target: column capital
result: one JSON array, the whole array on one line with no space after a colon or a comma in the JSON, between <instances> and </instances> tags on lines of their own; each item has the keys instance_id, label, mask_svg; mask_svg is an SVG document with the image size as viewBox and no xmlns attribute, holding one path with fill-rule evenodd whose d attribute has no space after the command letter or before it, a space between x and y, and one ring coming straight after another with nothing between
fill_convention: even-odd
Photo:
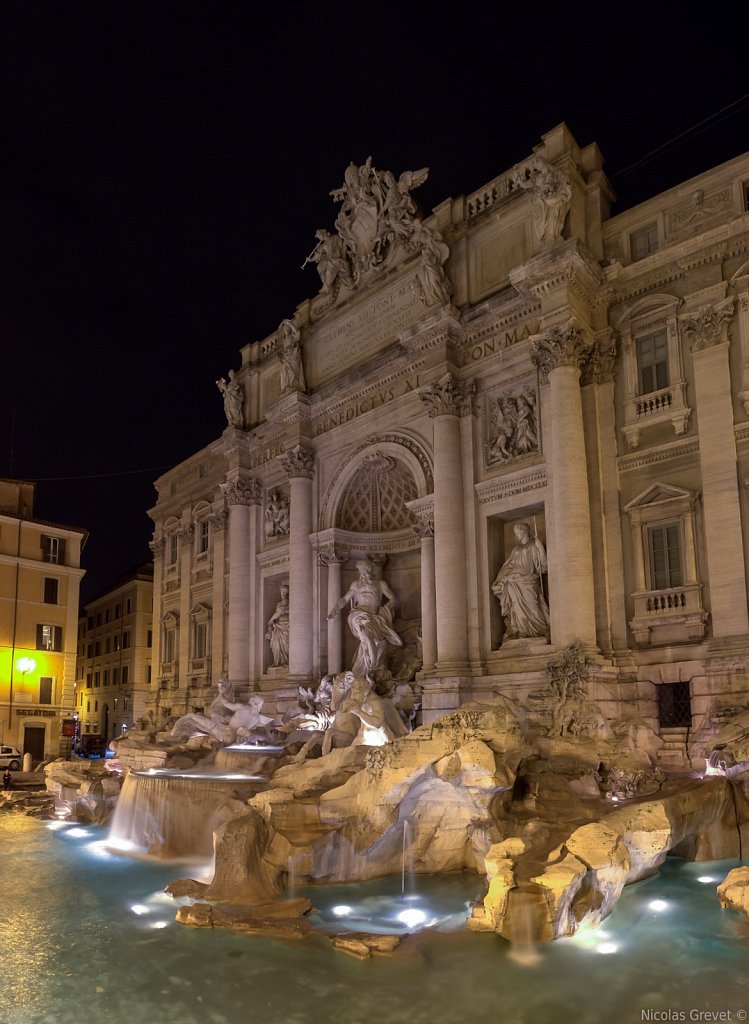
<instances>
[{"instance_id":1,"label":"column capital","mask_svg":"<svg viewBox=\"0 0 749 1024\"><path fill-rule=\"evenodd\" d=\"M178 538L184 539L192 537L194 530L194 522L190 521L179 526L175 531Z\"/></svg>"},{"instance_id":2,"label":"column capital","mask_svg":"<svg viewBox=\"0 0 749 1024\"><path fill-rule=\"evenodd\" d=\"M341 565L345 561L345 557L333 545L323 550L318 553L318 560L322 566Z\"/></svg>"},{"instance_id":3,"label":"column capital","mask_svg":"<svg viewBox=\"0 0 749 1024\"><path fill-rule=\"evenodd\" d=\"M279 458L283 468L289 478L305 478L310 479L313 477L315 456L313 451L307 449L300 445L297 445L281 455Z\"/></svg>"},{"instance_id":4,"label":"column capital","mask_svg":"<svg viewBox=\"0 0 749 1024\"><path fill-rule=\"evenodd\" d=\"M260 503L262 496L262 488L259 481L253 478L238 479L221 483L220 488L224 495L227 506L244 505L254 505Z\"/></svg>"},{"instance_id":5,"label":"column capital","mask_svg":"<svg viewBox=\"0 0 749 1024\"><path fill-rule=\"evenodd\" d=\"M433 516L423 518L418 522L412 526L412 530L421 540L433 538L434 536L434 523Z\"/></svg>"},{"instance_id":6,"label":"column capital","mask_svg":"<svg viewBox=\"0 0 749 1024\"><path fill-rule=\"evenodd\" d=\"M448 415L461 417L472 414L472 397L475 391L475 382L472 378L464 381L456 379L449 371L439 380L423 389L418 395L427 407L430 418Z\"/></svg>"},{"instance_id":7,"label":"column capital","mask_svg":"<svg viewBox=\"0 0 749 1024\"><path fill-rule=\"evenodd\" d=\"M701 352L724 343L729 343L728 327L734 312L734 297L728 297L714 306L708 305L684 316L683 321L687 333L695 334L693 352Z\"/></svg>"},{"instance_id":8,"label":"column capital","mask_svg":"<svg viewBox=\"0 0 749 1024\"><path fill-rule=\"evenodd\" d=\"M581 384L587 384L594 383L600 385L614 381L614 366L617 353L617 346L615 338L611 338L607 344L597 340L592 347L584 364L582 371Z\"/></svg>"},{"instance_id":9,"label":"column capital","mask_svg":"<svg viewBox=\"0 0 749 1024\"><path fill-rule=\"evenodd\" d=\"M531 359L545 378L548 374L559 367L570 366L581 368L591 349L590 343L585 337L581 328L573 319L564 324L554 324L531 342L532 346Z\"/></svg>"},{"instance_id":10,"label":"column capital","mask_svg":"<svg viewBox=\"0 0 749 1024\"><path fill-rule=\"evenodd\" d=\"M153 538L147 543L152 554L157 557L163 553L165 545L165 538L163 534L159 533L154 533Z\"/></svg>"},{"instance_id":11,"label":"column capital","mask_svg":"<svg viewBox=\"0 0 749 1024\"><path fill-rule=\"evenodd\" d=\"M227 511L225 507L218 511L212 513L206 518L212 528L217 531L225 529L227 518Z\"/></svg>"}]
</instances>

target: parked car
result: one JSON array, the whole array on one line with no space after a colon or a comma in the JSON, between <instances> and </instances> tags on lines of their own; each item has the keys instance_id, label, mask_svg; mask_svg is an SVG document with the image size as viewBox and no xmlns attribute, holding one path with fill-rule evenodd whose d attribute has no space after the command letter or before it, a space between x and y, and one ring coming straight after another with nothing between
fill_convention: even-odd
<instances>
[{"instance_id":1,"label":"parked car","mask_svg":"<svg viewBox=\"0 0 749 1024\"><path fill-rule=\"evenodd\" d=\"M105 757L106 751L106 740L101 735L85 734L80 739L77 752L82 756L88 758L101 758Z\"/></svg>"},{"instance_id":2,"label":"parked car","mask_svg":"<svg viewBox=\"0 0 749 1024\"><path fill-rule=\"evenodd\" d=\"M20 769L22 762L22 755L15 747L9 746L0 746L0 769L9 769L15 771Z\"/></svg>"}]
</instances>

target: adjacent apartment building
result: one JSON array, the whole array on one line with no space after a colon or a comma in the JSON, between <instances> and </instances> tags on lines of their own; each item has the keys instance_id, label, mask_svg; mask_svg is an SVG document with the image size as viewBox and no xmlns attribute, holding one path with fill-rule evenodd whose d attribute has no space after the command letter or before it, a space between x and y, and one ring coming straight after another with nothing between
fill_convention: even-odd
<instances>
[{"instance_id":1,"label":"adjacent apartment building","mask_svg":"<svg viewBox=\"0 0 749 1024\"><path fill-rule=\"evenodd\" d=\"M75 690L75 706L78 737L101 736L106 743L128 730L144 713L145 695L150 692L151 673L153 583L153 565L149 563L130 573L86 604L78 624L78 659Z\"/></svg>"},{"instance_id":2,"label":"adjacent apartment building","mask_svg":"<svg viewBox=\"0 0 749 1024\"><path fill-rule=\"evenodd\" d=\"M34 483L0 478L0 736L4 744L11 744L37 761L69 752L74 734L74 694L76 659L76 633L79 609L79 589L84 570L80 568L81 551L87 537L87 530L34 518Z\"/></svg>"},{"instance_id":3,"label":"adjacent apartment building","mask_svg":"<svg viewBox=\"0 0 749 1024\"><path fill-rule=\"evenodd\" d=\"M592 665L587 689L592 712L621 734L643 726L670 743L705 747L715 726L749 701L749 153L735 158L613 217L614 196L596 144L580 146L563 123L545 134L526 159L470 193L447 199L424 217L414 199L427 170L394 173L352 163L332 195L331 216L308 257L319 273L315 294L291 310L275 332L242 348L240 367L219 383L227 419L225 432L158 479L154 519L154 665L149 705L180 714L209 702L218 676L225 674L241 692L262 691L270 708L286 707L298 690L356 661L360 625L341 606L357 588L358 565L364 558L389 589L387 625L401 638L377 671L412 680L426 721L464 702L502 695L529 707L546 685L546 667L577 642Z\"/></svg>"}]
</instances>

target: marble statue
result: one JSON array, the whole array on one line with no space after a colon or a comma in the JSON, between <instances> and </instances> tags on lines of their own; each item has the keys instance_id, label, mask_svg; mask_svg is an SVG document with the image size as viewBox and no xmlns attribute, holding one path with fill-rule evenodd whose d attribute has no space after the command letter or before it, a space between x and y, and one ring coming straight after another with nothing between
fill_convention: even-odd
<instances>
[{"instance_id":1,"label":"marble statue","mask_svg":"<svg viewBox=\"0 0 749 1024\"><path fill-rule=\"evenodd\" d=\"M542 158L537 156L531 163L512 177L512 187L531 191L533 198L533 224L537 242L552 242L561 237L564 221L571 204L572 190L569 177Z\"/></svg>"},{"instance_id":2,"label":"marble statue","mask_svg":"<svg viewBox=\"0 0 749 1024\"><path fill-rule=\"evenodd\" d=\"M301 355L301 342L299 330L292 321L284 318L279 327L280 340L279 355L281 366L281 374L280 385L282 394L292 391L306 392L306 387Z\"/></svg>"},{"instance_id":3,"label":"marble statue","mask_svg":"<svg viewBox=\"0 0 749 1024\"><path fill-rule=\"evenodd\" d=\"M443 306L449 302L451 291L451 286L444 269L444 264L451 253L438 231L427 228L417 218L413 223L413 231L410 247L420 249L420 259L416 274L416 280L421 300L427 306L438 304Z\"/></svg>"},{"instance_id":4,"label":"marble statue","mask_svg":"<svg viewBox=\"0 0 749 1024\"><path fill-rule=\"evenodd\" d=\"M384 579L375 579L375 567L369 559L363 559L357 563L358 580L353 581L349 589L329 612L328 619L333 619L350 601L351 607L347 622L352 634L359 640L359 647L352 669L354 676L375 678L388 674L385 665L389 645L402 647L402 640L392 627L393 613L396 601L394 593Z\"/></svg>"},{"instance_id":5,"label":"marble statue","mask_svg":"<svg viewBox=\"0 0 749 1024\"><path fill-rule=\"evenodd\" d=\"M549 608L543 593L542 575L547 572L546 552L542 543L537 536L532 537L528 522L515 523L514 532L517 542L498 574L491 588L493 593L499 600L505 627L503 642L519 638L548 637L550 632Z\"/></svg>"},{"instance_id":6,"label":"marble statue","mask_svg":"<svg viewBox=\"0 0 749 1024\"><path fill-rule=\"evenodd\" d=\"M231 742L228 728L229 722L232 716L230 712L233 707L234 693L232 683L221 677L218 681L218 694L213 700L206 714L192 713L180 717L174 725L171 732L172 737L178 740L185 740L196 734L202 734L210 737L221 743Z\"/></svg>"},{"instance_id":7,"label":"marble statue","mask_svg":"<svg viewBox=\"0 0 749 1024\"><path fill-rule=\"evenodd\" d=\"M243 412L244 394L242 385L237 382L234 371L230 370L228 374L228 382L223 378L219 379L216 383L223 396L224 402L224 410L228 425L232 427L243 428L244 422Z\"/></svg>"},{"instance_id":8,"label":"marble statue","mask_svg":"<svg viewBox=\"0 0 749 1024\"><path fill-rule=\"evenodd\" d=\"M339 711L355 716L360 723L358 732L353 741L353 745L381 746L407 734L408 730L392 701L378 696L374 691L372 683L369 679L357 677L352 671L344 674L349 684L348 691L339 705Z\"/></svg>"},{"instance_id":9,"label":"marble statue","mask_svg":"<svg viewBox=\"0 0 749 1024\"><path fill-rule=\"evenodd\" d=\"M280 599L267 623L267 630L265 637L270 644L274 667L288 665L289 655L289 584L282 584L280 588Z\"/></svg>"},{"instance_id":10,"label":"marble statue","mask_svg":"<svg viewBox=\"0 0 749 1024\"><path fill-rule=\"evenodd\" d=\"M335 221L336 234L332 235L323 229L316 231L317 243L302 266L316 262L322 285L321 294L335 293L340 284L353 288L367 272L386 264L399 246L405 249L410 243L416 222L417 209L410 193L428 178L428 168L403 172L397 179L392 172L382 172L373 167L371 155L362 165L352 163L345 169L343 185L330 194L341 206ZM424 270L425 277L439 276L443 260L438 249L423 258L436 265Z\"/></svg>"},{"instance_id":11,"label":"marble statue","mask_svg":"<svg viewBox=\"0 0 749 1024\"><path fill-rule=\"evenodd\" d=\"M280 536L288 536L290 529L290 504L289 499L278 491L274 489L269 493L264 514L264 533L267 540Z\"/></svg>"},{"instance_id":12,"label":"marble statue","mask_svg":"<svg viewBox=\"0 0 749 1024\"><path fill-rule=\"evenodd\" d=\"M227 732L228 740L222 742L237 743L246 743L254 740L267 738L267 726L273 723L273 718L262 714L263 698L258 694L251 694L246 705L240 702L225 702L225 706L233 712L227 726Z\"/></svg>"}]
</instances>

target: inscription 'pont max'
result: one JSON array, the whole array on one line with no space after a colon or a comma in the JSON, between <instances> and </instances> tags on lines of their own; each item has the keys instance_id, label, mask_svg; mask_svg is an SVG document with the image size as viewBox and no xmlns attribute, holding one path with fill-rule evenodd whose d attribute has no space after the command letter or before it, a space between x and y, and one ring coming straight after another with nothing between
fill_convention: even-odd
<instances>
[{"instance_id":1,"label":"inscription 'pont max'","mask_svg":"<svg viewBox=\"0 0 749 1024\"><path fill-rule=\"evenodd\" d=\"M411 279L376 298L365 307L337 323L316 332L312 339L310 348L314 352L311 376L319 381L355 364L378 351L394 338L396 334L423 315L424 309Z\"/></svg>"}]
</instances>

